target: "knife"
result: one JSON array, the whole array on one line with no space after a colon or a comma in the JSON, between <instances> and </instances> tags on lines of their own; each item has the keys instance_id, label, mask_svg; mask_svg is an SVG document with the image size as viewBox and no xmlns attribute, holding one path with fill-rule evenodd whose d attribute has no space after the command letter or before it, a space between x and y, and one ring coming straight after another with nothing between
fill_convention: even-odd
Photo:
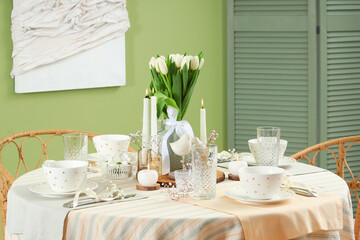
<instances>
[{"instance_id":1,"label":"knife","mask_svg":"<svg viewBox=\"0 0 360 240\"><path fill-rule=\"evenodd\" d=\"M128 194L122 197L120 196L109 201L102 200L98 200L91 198L81 199L80 198L76 207L82 206L90 204L98 203L103 202L110 202L114 201L128 198L136 196L136 194ZM72 201L65 203L63 206L67 208L73 208L73 199Z\"/></svg>"}]
</instances>

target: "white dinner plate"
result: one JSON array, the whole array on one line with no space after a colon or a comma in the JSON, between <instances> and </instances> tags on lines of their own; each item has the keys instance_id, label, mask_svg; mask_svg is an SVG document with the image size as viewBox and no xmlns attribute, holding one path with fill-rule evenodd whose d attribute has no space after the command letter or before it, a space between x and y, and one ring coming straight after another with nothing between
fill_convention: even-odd
<instances>
[{"instance_id":1,"label":"white dinner plate","mask_svg":"<svg viewBox=\"0 0 360 240\"><path fill-rule=\"evenodd\" d=\"M284 156L283 157L279 159L278 167L283 167L288 166L296 162L296 159L290 157ZM243 160L247 161L248 165L252 165L254 166L258 165L255 160L252 154L248 154L240 157L239 160Z\"/></svg>"},{"instance_id":2,"label":"white dinner plate","mask_svg":"<svg viewBox=\"0 0 360 240\"><path fill-rule=\"evenodd\" d=\"M43 183L39 183L31 185L29 188L30 191L47 197L62 197L71 196L75 195L77 191L65 192L54 192L46 182L41 182ZM78 191L81 189L89 188L92 190L96 189L98 186L99 185L95 182L92 182L88 181L84 183L81 186Z\"/></svg>"},{"instance_id":3,"label":"white dinner plate","mask_svg":"<svg viewBox=\"0 0 360 240\"><path fill-rule=\"evenodd\" d=\"M294 191L286 189L282 189L277 193L272 197L274 198L263 200L257 199L253 199L248 196L247 195L242 187L234 187L226 191L225 195L231 198L244 203L257 204L271 204L276 203L287 200L295 196L296 195Z\"/></svg>"}]
</instances>

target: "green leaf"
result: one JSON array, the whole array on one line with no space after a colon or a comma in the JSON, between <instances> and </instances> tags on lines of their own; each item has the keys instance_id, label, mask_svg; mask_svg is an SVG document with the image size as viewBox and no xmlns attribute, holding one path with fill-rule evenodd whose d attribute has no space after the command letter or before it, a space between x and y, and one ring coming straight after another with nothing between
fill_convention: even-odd
<instances>
[{"instance_id":1,"label":"green leaf","mask_svg":"<svg viewBox=\"0 0 360 240\"><path fill-rule=\"evenodd\" d=\"M157 92L158 91L163 91L167 88L166 87L162 82L162 81L159 77L155 70L153 69L151 69L152 78L153 85Z\"/></svg>"},{"instance_id":2,"label":"green leaf","mask_svg":"<svg viewBox=\"0 0 360 240\"><path fill-rule=\"evenodd\" d=\"M176 103L173 99L162 93L158 92L156 92L155 95L157 98L157 103L158 117L160 117L162 112L168 118L166 110L168 106L171 106L178 110L179 112L178 118L179 118L180 112L178 107Z\"/></svg>"},{"instance_id":3,"label":"green leaf","mask_svg":"<svg viewBox=\"0 0 360 240\"><path fill-rule=\"evenodd\" d=\"M180 73L179 71L171 76L173 76L173 82L172 91L173 97L181 113L182 103L182 83Z\"/></svg>"},{"instance_id":4,"label":"green leaf","mask_svg":"<svg viewBox=\"0 0 360 240\"><path fill-rule=\"evenodd\" d=\"M182 110L180 114L181 119L183 118L187 110L190 100L196 84L199 72L200 71L196 70L195 69L193 77L190 82L190 86L188 87L188 91L187 91L183 101L181 110Z\"/></svg>"},{"instance_id":5,"label":"green leaf","mask_svg":"<svg viewBox=\"0 0 360 240\"><path fill-rule=\"evenodd\" d=\"M185 97L185 95L188 90L188 80L189 82L188 73L188 69L186 65L187 64L185 64L182 70L182 74L183 92L184 96L182 97Z\"/></svg>"}]
</instances>

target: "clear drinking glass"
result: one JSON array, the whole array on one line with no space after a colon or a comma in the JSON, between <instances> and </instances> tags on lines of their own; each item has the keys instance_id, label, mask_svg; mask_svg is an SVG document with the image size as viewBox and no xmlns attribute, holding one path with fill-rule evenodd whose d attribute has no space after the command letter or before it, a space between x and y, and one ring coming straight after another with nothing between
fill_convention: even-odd
<instances>
[{"instance_id":1,"label":"clear drinking glass","mask_svg":"<svg viewBox=\"0 0 360 240\"><path fill-rule=\"evenodd\" d=\"M64 159L67 160L75 160L88 161L88 135L85 133L72 133L68 134L64 134L63 136L64 142Z\"/></svg>"},{"instance_id":2,"label":"clear drinking glass","mask_svg":"<svg viewBox=\"0 0 360 240\"><path fill-rule=\"evenodd\" d=\"M277 167L278 165L279 156L280 140L280 129L281 128L277 127L265 126L267 127L258 127L257 130L257 158L260 166L273 166Z\"/></svg>"},{"instance_id":3,"label":"clear drinking glass","mask_svg":"<svg viewBox=\"0 0 360 240\"><path fill-rule=\"evenodd\" d=\"M192 145L192 165L194 184L194 198L199 199L211 199L215 198L216 194L216 189L217 167L217 145L213 144L204 145L202 144Z\"/></svg>"}]
</instances>

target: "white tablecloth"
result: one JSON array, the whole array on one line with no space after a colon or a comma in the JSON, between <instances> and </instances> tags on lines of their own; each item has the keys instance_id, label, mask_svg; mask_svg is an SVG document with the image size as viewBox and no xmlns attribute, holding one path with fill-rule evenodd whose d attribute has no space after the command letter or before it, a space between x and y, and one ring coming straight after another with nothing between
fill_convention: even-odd
<instances>
[{"instance_id":1,"label":"white tablecloth","mask_svg":"<svg viewBox=\"0 0 360 240\"><path fill-rule=\"evenodd\" d=\"M241 223L235 216L179 202L167 200L160 190L145 193L150 198L134 201L76 210L71 211L67 218L66 231L64 239L244 239ZM301 182L315 189L319 192L327 193L335 195L342 199L343 209L344 226L342 230L338 231L321 232L309 234L297 239L354 239L353 228L354 230L351 199L347 185L341 178L330 172L329 171L293 176L293 181ZM38 169L21 177L15 181L14 186L25 185L29 185L45 180ZM122 185L125 189L134 190L136 181L132 180L127 182ZM24 239L21 234L13 235L6 233L6 239ZM227 180L217 185L221 187L233 182Z\"/></svg>"}]
</instances>

